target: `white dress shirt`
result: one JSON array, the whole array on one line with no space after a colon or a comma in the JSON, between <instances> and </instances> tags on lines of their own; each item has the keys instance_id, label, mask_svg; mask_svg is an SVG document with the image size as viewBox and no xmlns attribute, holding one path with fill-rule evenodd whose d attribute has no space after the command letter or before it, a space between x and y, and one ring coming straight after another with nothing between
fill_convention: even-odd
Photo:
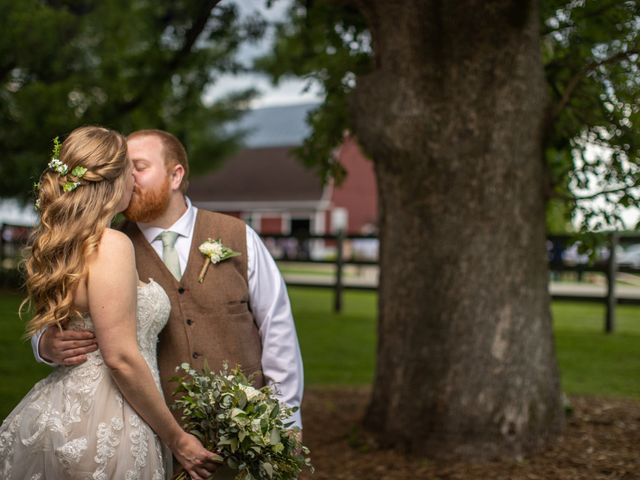
<instances>
[{"instance_id":1,"label":"white dress shirt","mask_svg":"<svg viewBox=\"0 0 640 480\"><path fill-rule=\"evenodd\" d=\"M301 355L291 308L285 284L275 262L264 244L254 230L246 226L247 250L247 273L249 292L249 304L259 331L262 343L262 372L268 385L272 386L281 401L290 406L300 407L303 393L303 368ZM187 197L187 211L167 230L179 233L175 246L178 253L181 272L185 270L191 246L197 211ZM139 228L161 259L162 257L163 243L158 237L165 229L141 223L137 223ZM48 363L40 357L38 348L41 332L32 337L32 345L35 357L39 362ZM300 409L290 419L302 429Z\"/></svg>"}]
</instances>

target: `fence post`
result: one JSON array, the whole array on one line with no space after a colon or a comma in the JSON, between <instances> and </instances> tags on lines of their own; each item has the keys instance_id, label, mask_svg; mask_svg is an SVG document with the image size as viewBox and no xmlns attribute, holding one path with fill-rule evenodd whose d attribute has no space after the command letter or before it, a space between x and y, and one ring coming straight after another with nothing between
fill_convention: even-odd
<instances>
[{"instance_id":1,"label":"fence post","mask_svg":"<svg viewBox=\"0 0 640 480\"><path fill-rule=\"evenodd\" d=\"M619 234L616 232L611 232L609 239L609 256L607 264L607 287L606 307L605 330L606 333L613 333L615 330L615 312L617 300L616 297L616 280L617 268L616 251L619 241Z\"/></svg>"},{"instance_id":2,"label":"fence post","mask_svg":"<svg viewBox=\"0 0 640 480\"><path fill-rule=\"evenodd\" d=\"M4 235L5 225L1 223L0 228L0 269L4 269L5 252L5 248Z\"/></svg>"},{"instance_id":3,"label":"fence post","mask_svg":"<svg viewBox=\"0 0 640 480\"><path fill-rule=\"evenodd\" d=\"M343 270L344 260L343 256L344 238L344 234L343 230L339 230L336 239L336 266L335 287L334 310L337 314L342 311L343 295Z\"/></svg>"}]
</instances>

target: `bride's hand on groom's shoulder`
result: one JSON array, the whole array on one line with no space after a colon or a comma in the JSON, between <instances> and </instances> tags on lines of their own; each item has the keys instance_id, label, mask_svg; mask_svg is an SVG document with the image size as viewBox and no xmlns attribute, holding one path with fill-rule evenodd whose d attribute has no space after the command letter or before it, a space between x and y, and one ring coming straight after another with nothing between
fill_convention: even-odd
<instances>
[{"instance_id":1,"label":"bride's hand on groom's shoulder","mask_svg":"<svg viewBox=\"0 0 640 480\"><path fill-rule=\"evenodd\" d=\"M215 460L221 458L203 447L202 443L193 435L184 432L177 440L174 445L170 447L175 457L193 480L208 480L216 471L219 465Z\"/></svg>"},{"instance_id":2,"label":"bride's hand on groom's shoulder","mask_svg":"<svg viewBox=\"0 0 640 480\"><path fill-rule=\"evenodd\" d=\"M51 363L68 366L78 365L88 360L86 355L98 349L95 336L92 331L84 330L61 330L56 326L51 326L42 334L38 348L40 356L45 360Z\"/></svg>"}]
</instances>

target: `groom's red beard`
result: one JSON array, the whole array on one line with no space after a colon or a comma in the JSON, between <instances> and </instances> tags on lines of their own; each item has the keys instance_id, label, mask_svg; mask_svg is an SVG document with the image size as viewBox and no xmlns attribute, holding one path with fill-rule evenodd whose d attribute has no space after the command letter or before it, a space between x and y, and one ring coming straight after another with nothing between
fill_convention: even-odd
<instances>
[{"instance_id":1,"label":"groom's red beard","mask_svg":"<svg viewBox=\"0 0 640 480\"><path fill-rule=\"evenodd\" d=\"M137 186L135 187L128 207L123 213L128 220L135 222L148 223L160 217L167 209L170 199L170 181L167 176L165 183L154 189L150 189L140 190Z\"/></svg>"}]
</instances>

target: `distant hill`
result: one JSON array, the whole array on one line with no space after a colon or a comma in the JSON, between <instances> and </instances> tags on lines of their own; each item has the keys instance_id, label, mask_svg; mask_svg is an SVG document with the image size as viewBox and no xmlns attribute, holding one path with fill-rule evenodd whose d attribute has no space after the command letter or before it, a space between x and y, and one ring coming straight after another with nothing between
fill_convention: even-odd
<instances>
[{"instance_id":1,"label":"distant hill","mask_svg":"<svg viewBox=\"0 0 640 480\"><path fill-rule=\"evenodd\" d=\"M247 132L244 143L245 147L250 148L281 146L293 146L300 145L305 137L309 134L310 130L306 122L307 113L316 107L317 103L302 104L261 108L248 111L240 121L229 127L231 131L243 130Z\"/></svg>"}]
</instances>

